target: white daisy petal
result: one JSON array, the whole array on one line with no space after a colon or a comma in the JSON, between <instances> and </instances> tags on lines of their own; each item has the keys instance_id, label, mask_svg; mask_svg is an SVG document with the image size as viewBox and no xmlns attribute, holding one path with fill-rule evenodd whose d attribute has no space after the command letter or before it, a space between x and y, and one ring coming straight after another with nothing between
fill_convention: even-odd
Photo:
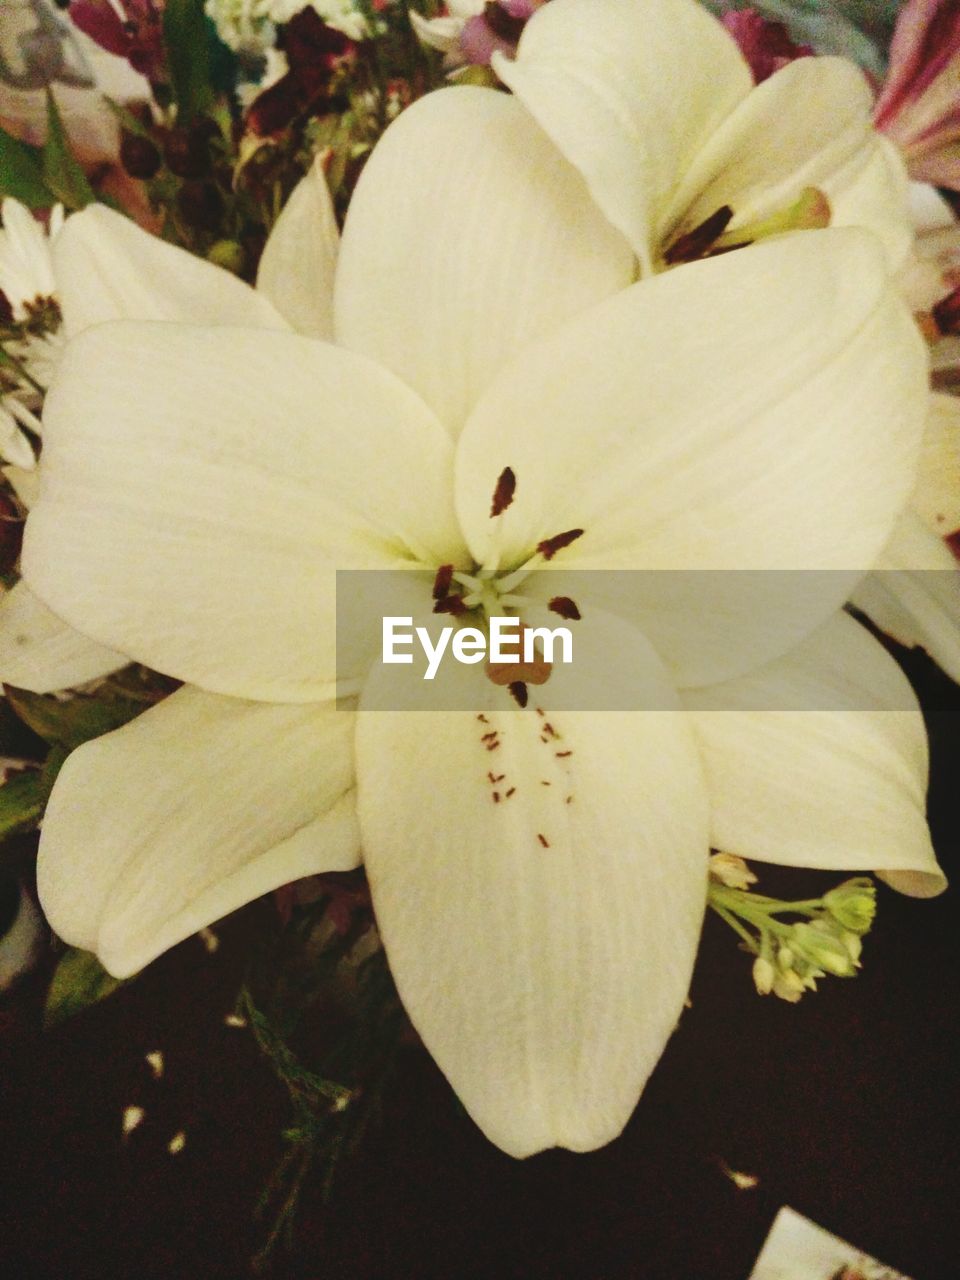
<instances>
[{"instance_id":1,"label":"white daisy petal","mask_svg":"<svg viewBox=\"0 0 960 1280\"><path fill-rule=\"evenodd\" d=\"M427 95L402 114L379 142L358 184L346 222L336 282L335 315L338 341L384 364L420 393L455 435L476 398L500 367L529 341L627 285L633 278L633 252L595 207L579 174L568 164L514 98L489 90L461 85Z\"/></svg>"},{"instance_id":2,"label":"white daisy petal","mask_svg":"<svg viewBox=\"0 0 960 1280\"><path fill-rule=\"evenodd\" d=\"M450 440L422 402L391 375L361 357L312 339L268 331L122 322L89 330L68 346L56 385L47 398L42 498L28 517L23 552L23 577L49 606L84 633L170 675L224 694L281 702L327 697L334 674L335 569L400 568L419 554L438 564L464 556L452 508Z\"/></svg>"},{"instance_id":3,"label":"white daisy petal","mask_svg":"<svg viewBox=\"0 0 960 1280\"><path fill-rule=\"evenodd\" d=\"M473 712L435 711L431 716L360 710L357 729L358 792L365 865L392 972L413 1023L473 1118L489 1138L515 1157L556 1145L587 1151L610 1140L620 1132L682 1011L705 901L708 820L697 758L685 719L675 712L565 712L541 718L531 706L524 712L491 712L483 723ZM650 675L668 698L670 689L647 647Z\"/></svg>"},{"instance_id":4,"label":"white daisy petal","mask_svg":"<svg viewBox=\"0 0 960 1280\"><path fill-rule=\"evenodd\" d=\"M923 720L911 688L896 663L859 624L840 613L791 654L746 677L687 695L704 760L712 806L714 846L746 858L788 865L850 871L876 871L898 890L921 898L941 892L946 883L931 846L926 820L927 746Z\"/></svg>"},{"instance_id":5,"label":"white daisy petal","mask_svg":"<svg viewBox=\"0 0 960 1280\"><path fill-rule=\"evenodd\" d=\"M331 707L286 707L246 703L184 688L124 728L82 746L69 757L58 779L44 819L38 865L38 892L51 925L67 942L95 952L114 976L128 977L176 942L280 884L315 873L358 866L359 843L354 801L352 747L355 713Z\"/></svg>"}]
</instances>

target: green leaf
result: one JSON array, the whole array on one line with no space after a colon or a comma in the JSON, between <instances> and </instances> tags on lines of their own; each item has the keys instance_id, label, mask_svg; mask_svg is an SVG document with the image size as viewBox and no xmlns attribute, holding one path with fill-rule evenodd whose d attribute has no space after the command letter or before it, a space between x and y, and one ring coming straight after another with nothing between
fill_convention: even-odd
<instances>
[{"instance_id":1,"label":"green leaf","mask_svg":"<svg viewBox=\"0 0 960 1280\"><path fill-rule=\"evenodd\" d=\"M80 209L95 201L96 197L81 166L73 154L52 91L47 88L47 138L41 152L43 177L50 191L70 210Z\"/></svg>"},{"instance_id":2,"label":"green leaf","mask_svg":"<svg viewBox=\"0 0 960 1280\"><path fill-rule=\"evenodd\" d=\"M0 840L32 830L38 824L47 797L41 773L38 769L16 774L0 788Z\"/></svg>"},{"instance_id":3,"label":"green leaf","mask_svg":"<svg viewBox=\"0 0 960 1280\"><path fill-rule=\"evenodd\" d=\"M210 27L204 14L202 0L166 0L163 16L164 38L174 97L178 110L178 123L186 124L211 105L214 97L211 80Z\"/></svg>"},{"instance_id":4,"label":"green leaf","mask_svg":"<svg viewBox=\"0 0 960 1280\"><path fill-rule=\"evenodd\" d=\"M41 695L7 686L7 699L19 718L35 733L49 743L72 749L122 726L146 709L149 703L121 692L102 691L95 695L78 694L62 700L51 695Z\"/></svg>"},{"instance_id":5,"label":"green leaf","mask_svg":"<svg viewBox=\"0 0 960 1280\"><path fill-rule=\"evenodd\" d=\"M54 973L47 996L44 1012L44 1028L49 1029L91 1006L108 996L126 983L113 977L102 967L95 954L71 947L64 953Z\"/></svg>"},{"instance_id":6,"label":"green leaf","mask_svg":"<svg viewBox=\"0 0 960 1280\"><path fill-rule=\"evenodd\" d=\"M39 150L20 141L0 128L0 195L13 197L32 209L49 207L56 201L44 180Z\"/></svg>"},{"instance_id":7,"label":"green leaf","mask_svg":"<svg viewBox=\"0 0 960 1280\"><path fill-rule=\"evenodd\" d=\"M38 824L58 773L68 753L64 747L56 746L50 752L44 765L38 770L32 769L16 774L0 788L0 843L10 837L34 830Z\"/></svg>"}]
</instances>

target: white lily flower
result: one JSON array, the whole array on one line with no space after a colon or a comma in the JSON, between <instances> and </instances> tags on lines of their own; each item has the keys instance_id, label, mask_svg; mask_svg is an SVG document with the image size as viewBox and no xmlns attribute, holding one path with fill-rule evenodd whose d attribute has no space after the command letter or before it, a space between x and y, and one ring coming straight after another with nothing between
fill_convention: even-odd
<instances>
[{"instance_id":1,"label":"white lily flower","mask_svg":"<svg viewBox=\"0 0 960 1280\"><path fill-rule=\"evenodd\" d=\"M795 60L756 87L746 60L720 22L693 0L549 0L526 24L513 62L498 52L491 64L568 159L582 172L598 205L633 246L644 273L657 269L670 245L727 205L733 210L730 232L789 208L806 188L819 188L830 200L832 225L866 225L883 240L891 266L901 265L912 243L905 167L894 145L872 127L873 93L864 75L852 62L832 56Z\"/></svg>"},{"instance_id":2,"label":"white lily flower","mask_svg":"<svg viewBox=\"0 0 960 1280\"><path fill-rule=\"evenodd\" d=\"M295 190L270 235L261 260L256 290L226 271L150 235L128 219L98 204L70 217L50 241L28 212L18 205L11 212L9 243L0 239L0 287L13 289L15 298L30 299L34 281L54 298L63 313L63 330L67 338L94 324L122 318L246 325L271 329L291 329L317 336L332 335L332 306L329 285L339 237L321 166L318 162ZM97 679L126 664L129 659L72 628L35 597L23 580L0 599L0 679L35 692L55 691ZM36 495L18 471L9 477L28 507ZM19 467L33 466L33 452L24 440L29 456L6 453ZM32 416L27 425L39 434L41 424ZM52 375L52 368L44 370L44 386ZM58 342L51 355L58 358L62 347Z\"/></svg>"},{"instance_id":3,"label":"white lily flower","mask_svg":"<svg viewBox=\"0 0 960 1280\"><path fill-rule=\"evenodd\" d=\"M925 822L926 744L921 717L900 668L841 608L851 583L879 554L912 488L927 400L925 351L871 235L851 229L802 232L634 284L634 250L603 218L582 180L515 98L466 86L434 92L401 115L372 154L352 202L335 272L333 343L261 328L122 321L91 326L70 345L47 403L43 494L28 520L22 566L32 590L84 634L188 683L126 728L80 747L65 763L44 820L38 872L42 901L56 930L122 976L256 895L303 875L364 865L398 991L424 1041L485 1134L517 1157L557 1144L583 1151L612 1139L624 1125L683 1008L705 903L709 848L793 865L879 871L907 893L942 889ZM659 617L655 598L616 618L584 599L579 631L598 687L616 698L623 664L659 711L553 711L560 671L538 693L552 729L477 674L488 725L464 710L421 715L376 710L385 670L353 664L361 710L335 707L335 570L413 568L414 610L429 614L435 573L489 569L486 591L510 596L520 564L531 609L563 568L831 569L832 589L784 605L755 638L756 599L723 597ZM796 688L834 712L768 711ZM508 468L516 478L513 502L493 518L490 502ZM118 296L142 287L135 263L114 278ZM488 773L511 779L498 804Z\"/></svg>"}]
</instances>

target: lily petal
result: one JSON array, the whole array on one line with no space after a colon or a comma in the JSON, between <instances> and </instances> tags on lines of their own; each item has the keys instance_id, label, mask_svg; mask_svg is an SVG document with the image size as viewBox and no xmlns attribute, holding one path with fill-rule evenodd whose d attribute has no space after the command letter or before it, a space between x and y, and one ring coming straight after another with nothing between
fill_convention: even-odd
<instances>
[{"instance_id":1,"label":"lily petal","mask_svg":"<svg viewBox=\"0 0 960 1280\"><path fill-rule=\"evenodd\" d=\"M906 646L923 648L954 681L960 682L960 567L942 538L929 529L915 512L908 512L898 523L876 566L878 572L870 574L859 583L850 600L885 633Z\"/></svg>"},{"instance_id":2,"label":"lily petal","mask_svg":"<svg viewBox=\"0 0 960 1280\"><path fill-rule=\"evenodd\" d=\"M925 815L928 758L924 722L911 688L896 663L861 625L840 613L791 654L745 678L687 695L705 766L713 814L712 845L748 859L835 870L876 871L894 887L913 896L934 896L947 885L932 850Z\"/></svg>"},{"instance_id":3,"label":"lily petal","mask_svg":"<svg viewBox=\"0 0 960 1280\"><path fill-rule=\"evenodd\" d=\"M38 865L39 896L53 928L69 943L96 952L110 973L125 978L193 932L281 884L316 872L351 869L359 864L359 835L354 805L352 747L355 713L331 707L286 707L245 703L184 688L122 729L88 743L70 755L58 779L44 818Z\"/></svg>"},{"instance_id":4,"label":"lily petal","mask_svg":"<svg viewBox=\"0 0 960 1280\"><path fill-rule=\"evenodd\" d=\"M461 524L476 561L491 566L522 564L543 542L570 529L584 532L550 562L551 569L844 570L820 575L813 592L806 574L715 574L715 595L703 598L705 574L689 574L690 591L675 628L655 636L656 620L639 611L633 619L654 640L679 682L700 683L723 678L782 652L844 603L857 577L874 563L910 493L928 401L925 350L909 314L886 280L875 239L862 231L841 229L799 233L643 281L531 347L496 380L472 415L458 446L456 487ZM506 467L514 473L515 497L503 514L491 519L491 498ZM730 641L718 646L713 616L728 623Z\"/></svg>"},{"instance_id":5,"label":"lily petal","mask_svg":"<svg viewBox=\"0 0 960 1280\"><path fill-rule=\"evenodd\" d=\"M122 654L94 642L62 621L21 581L0 599L0 682L40 694L70 688L102 677L127 665L129 660Z\"/></svg>"},{"instance_id":6,"label":"lily petal","mask_svg":"<svg viewBox=\"0 0 960 1280\"><path fill-rule=\"evenodd\" d=\"M407 568L419 555L436 565L464 556L451 504L451 443L429 410L393 376L357 355L305 337L268 331L121 322L89 330L69 345L45 409L44 483L40 500L28 518L22 560L24 577L47 604L79 630L159 670L215 692L272 701L307 701L327 697L334 672L335 569Z\"/></svg>"},{"instance_id":7,"label":"lily petal","mask_svg":"<svg viewBox=\"0 0 960 1280\"><path fill-rule=\"evenodd\" d=\"M756 87L719 127L685 173L672 201L670 217L677 233L692 229L725 204L735 211L731 228L766 217L790 206L807 186L823 189L831 204L831 225L858 225L874 231L883 240L892 270L897 268L907 256L913 237L905 169L892 144L874 131L872 124L872 93L863 72L853 64L838 57L799 58Z\"/></svg>"},{"instance_id":8,"label":"lily petal","mask_svg":"<svg viewBox=\"0 0 960 1280\"><path fill-rule=\"evenodd\" d=\"M942 538L960 529L960 396L936 394L931 397L930 412L921 454L918 481L913 497L913 506L932 531Z\"/></svg>"},{"instance_id":9,"label":"lily petal","mask_svg":"<svg viewBox=\"0 0 960 1280\"><path fill-rule=\"evenodd\" d=\"M436 711L428 717L360 709L357 727L357 771L364 856L378 922L401 997L425 1044L486 1136L518 1158L555 1145L588 1151L619 1134L680 1015L691 972L704 907L707 817L697 757L684 716L674 711L549 714L549 724L530 707L527 711L490 712L483 723L471 712ZM647 647L650 680L670 692L660 667Z\"/></svg>"},{"instance_id":10,"label":"lily petal","mask_svg":"<svg viewBox=\"0 0 960 1280\"><path fill-rule=\"evenodd\" d=\"M66 336L73 337L92 325L119 319L181 321L185 323L247 326L286 330L289 326L268 299L226 270L216 266L141 229L132 220L99 204L94 204L68 218L53 244L54 269Z\"/></svg>"},{"instance_id":11,"label":"lily petal","mask_svg":"<svg viewBox=\"0 0 960 1280\"><path fill-rule=\"evenodd\" d=\"M335 314L337 341L382 363L420 393L454 435L479 394L504 363L532 339L629 284L634 274L632 251L596 208L583 182L515 99L488 89L461 85L426 95L394 121L374 151L355 191L345 227L336 283Z\"/></svg>"},{"instance_id":12,"label":"lily petal","mask_svg":"<svg viewBox=\"0 0 960 1280\"><path fill-rule=\"evenodd\" d=\"M552 0L537 11L525 27L513 62L496 52L491 65L573 165L583 174L598 205L632 244L645 275L651 271L678 180L729 113L750 93L754 82L747 63L722 25L694 0Z\"/></svg>"},{"instance_id":13,"label":"lily petal","mask_svg":"<svg viewBox=\"0 0 960 1280\"><path fill-rule=\"evenodd\" d=\"M257 293L268 299L297 332L328 340L333 338L333 286L339 240L332 200L320 157L291 194L267 240L259 266L257 278Z\"/></svg>"}]
</instances>

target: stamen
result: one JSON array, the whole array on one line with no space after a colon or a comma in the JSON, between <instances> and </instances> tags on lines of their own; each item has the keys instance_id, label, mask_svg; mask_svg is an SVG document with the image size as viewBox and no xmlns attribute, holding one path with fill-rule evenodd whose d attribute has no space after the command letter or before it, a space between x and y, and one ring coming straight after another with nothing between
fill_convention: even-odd
<instances>
[{"instance_id":1,"label":"stamen","mask_svg":"<svg viewBox=\"0 0 960 1280\"><path fill-rule=\"evenodd\" d=\"M585 531L581 528L575 528L564 532L542 541L537 545L537 550L547 561L551 560L556 553L565 548L582 536Z\"/></svg>"},{"instance_id":2,"label":"stamen","mask_svg":"<svg viewBox=\"0 0 960 1280\"><path fill-rule=\"evenodd\" d=\"M433 586L432 594L435 601L443 600L447 598L453 575L453 564L446 564L439 567L437 571Z\"/></svg>"},{"instance_id":3,"label":"stamen","mask_svg":"<svg viewBox=\"0 0 960 1280\"><path fill-rule=\"evenodd\" d=\"M515 494L516 482L515 474L510 467L506 467L500 475L497 482L492 501L490 513L491 518L495 518L508 508L512 502Z\"/></svg>"},{"instance_id":4,"label":"stamen","mask_svg":"<svg viewBox=\"0 0 960 1280\"><path fill-rule=\"evenodd\" d=\"M528 701L528 694L527 685L521 681L514 681L507 686L510 693L521 708L526 708Z\"/></svg>"},{"instance_id":5,"label":"stamen","mask_svg":"<svg viewBox=\"0 0 960 1280\"><path fill-rule=\"evenodd\" d=\"M715 243L723 233L734 216L734 210L728 205L723 205L689 232L681 236L668 247L664 254L664 261L669 265L693 261L703 256Z\"/></svg>"},{"instance_id":6,"label":"stamen","mask_svg":"<svg viewBox=\"0 0 960 1280\"><path fill-rule=\"evenodd\" d=\"M581 620L581 614L578 607L574 601L568 597L559 596L551 599L548 604L548 608L563 618L569 620Z\"/></svg>"},{"instance_id":7,"label":"stamen","mask_svg":"<svg viewBox=\"0 0 960 1280\"><path fill-rule=\"evenodd\" d=\"M447 598L438 600L434 603L433 614L448 614L454 616L460 616L467 612L467 608L462 598L458 596L448 596Z\"/></svg>"}]
</instances>

